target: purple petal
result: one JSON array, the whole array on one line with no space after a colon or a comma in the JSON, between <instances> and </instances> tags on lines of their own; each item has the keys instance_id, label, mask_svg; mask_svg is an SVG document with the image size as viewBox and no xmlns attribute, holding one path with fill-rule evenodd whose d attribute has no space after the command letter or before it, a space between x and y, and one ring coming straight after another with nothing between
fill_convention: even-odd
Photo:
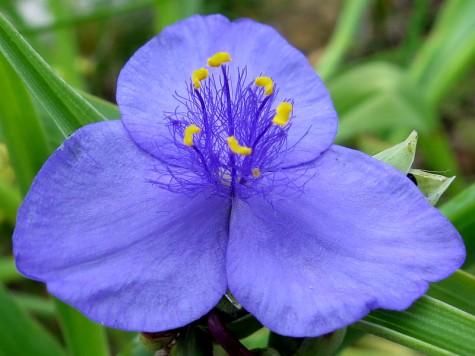
<instances>
[{"instance_id":1,"label":"purple petal","mask_svg":"<svg viewBox=\"0 0 475 356\"><path fill-rule=\"evenodd\" d=\"M337 146L333 146L318 159L313 167L284 173L297 185L302 184L299 195L278 199L265 199L255 196L246 201L236 201L232 210L227 260L227 273L229 288L238 301L267 327L278 333L291 336L314 336L326 333L355 322L375 308L402 310L427 291L428 282L441 280L455 271L463 263L465 251L460 235L439 211L429 205L411 181L395 169L359 152Z\"/></svg>"},{"instance_id":2,"label":"purple petal","mask_svg":"<svg viewBox=\"0 0 475 356\"><path fill-rule=\"evenodd\" d=\"M141 331L161 331L185 325L199 318L216 305L226 290L224 271L225 248L227 240L228 203L223 199L205 196L189 197L160 188L150 181L156 178L157 160L140 149L131 141L120 120L85 126L71 136L46 163L36 178L18 214L17 226L14 235L14 251L18 269L27 276L45 282L52 294L70 304L95 321L116 328Z\"/></svg>"},{"instance_id":3,"label":"purple petal","mask_svg":"<svg viewBox=\"0 0 475 356\"><path fill-rule=\"evenodd\" d=\"M332 144L337 128L337 116L326 88L305 57L293 47L271 27L249 20L240 20L232 22L219 15L205 17L195 16L170 26L138 50L122 70L118 81L117 100L125 125L135 142L144 149L157 157L161 157L161 152L170 138L169 128L165 119L164 112L174 112L179 104L173 97L176 91L182 95L186 94L186 87L190 80L192 71L205 66L208 58L219 51L229 51L233 61L229 64L232 80L237 81L237 69L247 67L247 77L249 81L260 75L272 76L278 90L274 106L285 100L292 100L294 104L292 123L287 143L290 148L298 143L297 147L287 155L286 160L289 166L313 160ZM209 73L219 75L219 68L211 68Z\"/></svg>"}]
</instances>

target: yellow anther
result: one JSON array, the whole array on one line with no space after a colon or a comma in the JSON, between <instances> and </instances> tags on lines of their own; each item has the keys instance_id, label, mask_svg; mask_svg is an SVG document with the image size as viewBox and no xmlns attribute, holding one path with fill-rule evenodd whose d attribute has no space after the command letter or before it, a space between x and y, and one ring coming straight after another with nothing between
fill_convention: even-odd
<instances>
[{"instance_id":1,"label":"yellow anther","mask_svg":"<svg viewBox=\"0 0 475 356\"><path fill-rule=\"evenodd\" d=\"M201 68L196 70L192 72L192 78L194 89L199 89L201 86L200 81L201 81L208 77L208 70L205 68Z\"/></svg>"},{"instance_id":2,"label":"yellow anther","mask_svg":"<svg viewBox=\"0 0 475 356\"><path fill-rule=\"evenodd\" d=\"M259 168L254 168L253 170L252 168L252 173L253 177L257 179L258 178L261 176L261 172Z\"/></svg>"},{"instance_id":3,"label":"yellow anther","mask_svg":"<svg viewBox=\"0 0 475 356\"><path fill-rule=\"evenodd\" d=\"M207 62L209 67L218 67L223 63L231 61L231 57L229 53L227 52L219 52L209 58Z\"/></svg>"},{"instance_id":4,"label":"yellow anther","mask_svg":"<svg viewBox=\"0 0 475 356\"><path fill-rule=\"evenodd\" d=\"M229 136L227 139L228 144L232 152L245 156L250 155L252 152L252 148L251 148L244 146L239 145L239 144L235 137L233 136Z\"/></svg>"},{"instance_id":5,"label":"yellow anther","mask_svg":"<svg viewBox=\"0 0 475 356\"><path fill-rule=\"evenodd\" d=\"M265 95L269 96L270 95L273 93L274 85L274 84L271 78L270 77L260 76L262 77L257 77L255 80L255 85L261 87L265 87Z\"/></svg>"},{"instance_id":6,"label":"yellow anther","mask_svg":"<svg viewBox=\"0 0 475 356\"><path fill-rule=\"evenodd\" d=\"M193 124L191 125L190 125L185 128L183 141L186 146L193 146L193 135L201 132L201 129L197 126Z\"/></svg>"},{"instance_id":7,"label":"yellow anther","mask_svg":"<svg viewBox=\"0 0 475 356\"><path fill-rule=\"evenodd\" d=\"M282 102L277 106L276 110L276 114L272 120L273 124L281 126L285 126L289 120L292 109L292 105L288 102Z\"/></svg>"}]
</instances>

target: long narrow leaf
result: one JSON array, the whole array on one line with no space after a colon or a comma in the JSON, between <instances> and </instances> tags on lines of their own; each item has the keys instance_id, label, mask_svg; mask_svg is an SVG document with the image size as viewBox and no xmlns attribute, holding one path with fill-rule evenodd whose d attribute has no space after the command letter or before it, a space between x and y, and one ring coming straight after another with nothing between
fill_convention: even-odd
<instances>
[{"instance_id":1,"label":"long narrow leaf","mask_svg":"<svg viewBox=\"0 0 475 356\"><path fill-rule=\"evenodd\" d=\"M470 314L475 315L475 276L459 269L458 271L448 278L437 283L432 284L427 294Z\"/></svg>"},{"instance_id":2,"label":"long narrow leaf","mask_svg":"<svg viewBox=\"0 0 475 356\"><path fill-rule=\"evenodd\" d=\"M464 74L472 69L475 57L475 1L457 0L451 0L445 2L437 23L428 40L422 48L410 70L410 75L415 82L419 84L430 103L436 106L442 98Z\"/></svg>"},{"instance_id":3,"label":"long narrow leaf","mask_svg":"<svg viewBox=\"0 0 475 356\"><path fill-rule=\"evenodd\" d=\"M474 339L475 331L475 316L447 304L432 297L424 296L418 300L406 311L398 312L383 310L376 310L359 322L355 323L353 327L382 337L432 355L447 355L451 354L466 355L475 355L475 347Z\"/></svg>"},{"instance_id":4,"label":"long narrow leaf","mask_svg":"<svg viewBox=\"0 0 475 356\"><path fill-rule=\"evenodd\" d=\"M343 9L336 28L333 32L332 38L327 46L323 55L317 67L319 74L325 79L330 78L337 70L347 50L348 50L356 36L361 21L366 10L372 1L370 0L366 0L352 1L348 0L343 2Z\"/></svg>"},{"instance_id":5,"label":"long narrow leaf","mask_svg":"<svg viewBox=\"0 0 475 356\"><path fill-rule=\"evenodd\" d=\"M0 128L3 133L5 142L9 151L11 161L22 193L25 195L33 179L39 169L50 153L43 127L40 122L33 106L29 95L25 87L4 57L0 53L0 76L2 80L0 85L2 94L0 97Z\"/></svg>"},{"instance_id":6,"label":"long narrow leaf","mask_svg":"<svg viewBox=\"0 0 475 356\"><path fill-rule=\"evenodd\" d=\"M1 13L0 16L0 49L4 55L35 97L42 103L65 137L77 129L89 123L105 120L105 117L101 114L87 101L53 71L47 63L43 60L6 19Z\"/></svg>"}]
</instances>

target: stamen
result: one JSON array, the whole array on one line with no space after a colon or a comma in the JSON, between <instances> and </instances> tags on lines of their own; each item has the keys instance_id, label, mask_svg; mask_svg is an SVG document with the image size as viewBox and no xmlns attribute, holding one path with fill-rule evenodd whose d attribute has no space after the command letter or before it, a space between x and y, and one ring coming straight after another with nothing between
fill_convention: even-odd
<instances>
[{"instance_id":1,"label":"stamen","mask_svg":"<svg viewBox=\"0 0 475 356\"><path fill-rule=\"evenodd\" d=\"M258 178L261 176L261 172L259 168L256 168L252 169L252 176L257 179Z\"/></svg>"},{"instance_id":2,"label":"stamen","mask_svg":"<svg viewBox=\"0 0 475 356\"><path fill-rule=\"evenodd\" d=\"M194 89L199 89L201 86L200 81L201 81L208 77L208 70L205 68L201 68L194 71L193 70L192 77L193 85Z\"/></svg>"},{"instance_id":3,"label":"stamen","mask_svg":"<svg viewBox=\"0 0 475 356\"><path fill-rule=\"evenodd\" d=\"M190 147L193 146L193 135L201 132L201 129L197 126L193 124L191 124L185 128L183 141L185 145Z\"/></svg>"},{"instance_id":4,"label":"stamen","mask_svg":"<svg viewBox=\"0 0 475 356\"><path fill-rule=\"evenodd\" d=\"M227 52L219 52L209 58L207 62L209 67L219 67L222 63L229 62L231 61L231 57L229 53Z\"/></svg>"},{"instance_id":5,"label":"stamen","mask_svg":"<svg viewBox=\"0 0 475 356\"><path fill-rule=\"evenodd\" d=\"M277 106L276 110L276 114L272 120L273 124L281 126L285 126L288 122L290 118L290 114L292 110L292 104L288 102L282 102Z\"/></svg>"},{"instance_id":6,"label":"stamen","mask_svg":"<svg viewBox=\"0 0 475 356\"><path fill-rule=\"evenodd\" d=\"M262 76L256 78L254 84L259 87L265 87L265 95L269 96L270 95L273 93L274 85L274 84L271 78L270 77Z\"/></svg>"},{"instance_id":7,"label":"stamen","mask_svg":"<svg viewBox=\"0 0 475 356\"><path fill-rule=\"evenodd\" d=\"M240 145L237 140L234 136L229 136L227 139L228 144L231 151L240 155L245 156L249 155L252 153L252 149L248 147Z\"/></svg>"}]
</instances>

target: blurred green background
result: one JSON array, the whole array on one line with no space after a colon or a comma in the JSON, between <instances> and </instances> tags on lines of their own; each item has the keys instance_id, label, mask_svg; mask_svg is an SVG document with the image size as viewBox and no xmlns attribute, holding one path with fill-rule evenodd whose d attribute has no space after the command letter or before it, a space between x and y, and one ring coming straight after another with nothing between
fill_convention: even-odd
<instances>
[{"instance_id":1,"label":"blurred green background","mask_svg":"<svg viewBox=\"0 0 475 356\"><path fill-rule=\"evenodd\" d=\"M413 129L418 131L420 137L414 167L458 177L438 205L461 232L467 245L468 255L464 270L474 272L475 244L475 0L436 0L350 0L342 1L320 0L83 0L0 0L0 10L48 64L102 114L108 119L119 118L115 103L115 89L118 73L126 61L136 50L165 26L192 14L222 13L231 18L248 17L271 25L305 54L328 86L340 117L340 125L337 143L373 154L405 139ZM44 285L22 278L14 268L10 239L15 220L15 212L34 175L46 158L73 129L88 122L80 119L81 112L70 106L70 116L78 115L78 121L65 125L55 113L66 113L59 99L56 103L45 102L42 95L55 96L54 90L48 92L50 76L38 85L30 73L44 73L42 65L12 49L18 41L7 27L2 27L0 65L0 269L0 354L51 355L67 353L76 355L147 354L137 342L136 334L110 330L106 330L87 321L74 311L47 296ZM364 355L413 354L411 350L372 335L346 339L343 354ZM446 291L474 299L475 288L461 290L460 284L446 286ZM264 330L245 341L250 346L261 346L267 336ZM452 305L440 290L431 294ZM473 276L468 274L464 278L473 282ZM465 312L475 310L473 301L469 308ZM34 157L23 152L35 151Z\"/></svg>"}]
</instances>

